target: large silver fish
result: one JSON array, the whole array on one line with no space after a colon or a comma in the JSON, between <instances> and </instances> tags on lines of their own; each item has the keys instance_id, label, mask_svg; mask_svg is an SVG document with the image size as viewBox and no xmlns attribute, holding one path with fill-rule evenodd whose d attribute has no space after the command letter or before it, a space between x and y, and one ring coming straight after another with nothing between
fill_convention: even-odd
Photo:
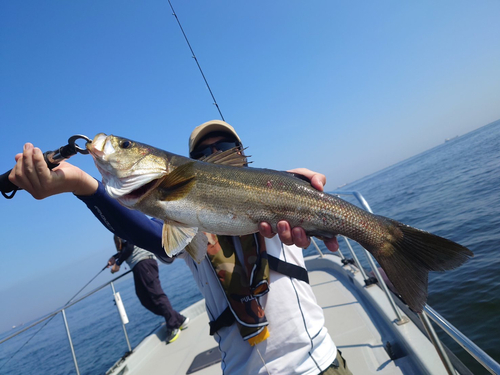
<instances>
[{"instance_id":1,"label":"large silver fish","mask_svg":"<svg viewBox=\"0 0 500 375\"><path fill-rule=\"evenodd\" d=\"M427 297L428 272L449 270L458 267L474 254L470 250L454 242L403 224L391 219L369 213L335 196L317 191L308 183L287 173L270 170L244 167L246 160L236 149L212 155L203 161L193 160L124 138L100 133L87 146L94 159L108 193L123 205L164 221L163 234L163 245L168 255L175 255L187 246L188 252L199 262L207 249L188 245L197 232L201 231L221 235L242 235L257 232L259 222L269 222L275 231L278 220L287 220L292 227L301 226L308 235L329 238L339 234L355 240L374 256L409 307L418 312L422 311Z\"/></svg>"}]
</instances>

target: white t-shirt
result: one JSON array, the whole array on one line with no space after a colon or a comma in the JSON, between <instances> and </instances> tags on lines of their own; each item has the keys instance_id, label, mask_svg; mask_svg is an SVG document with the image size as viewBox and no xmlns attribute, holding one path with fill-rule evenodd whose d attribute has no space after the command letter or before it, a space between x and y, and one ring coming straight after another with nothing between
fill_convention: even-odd
<instances>
[{"instance_id":1,"label":"white t-shirt","mask_svg":"<svg viewBox=\"0 0 500 375\"><path fill-rule=\"evenodd\" d=\"M252 347L249 343L243 340L236 324L222 328L214 335L222 355L221 365L224 375L240 374L283 374L287 375L296 374L315 375L326 369L336 358L336 346L324 326L324 317L322 309L317 303L310 285L304 282L270 270L270 291L259 299L265 311L270 335L268 339ZM185 252L179 255L184 259L191 270L200 290L205 298L208 316L213 322L228 306L221 286L212 267L206 257L199 265ZM266 239L266 248L268 253L282 260L305 268L302 249L295 246L284 246L276 235L273 239Z\"/></svg>"}]
</instances>

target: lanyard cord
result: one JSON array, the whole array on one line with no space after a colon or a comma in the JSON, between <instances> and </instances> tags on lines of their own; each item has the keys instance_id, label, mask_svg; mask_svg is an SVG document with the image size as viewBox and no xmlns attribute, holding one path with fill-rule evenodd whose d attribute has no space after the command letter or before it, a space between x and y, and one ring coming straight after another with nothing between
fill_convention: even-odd
<instances>
[{"instance_id":1,"label":"lanyard cord","mask_svg":"<svg viewBox=\"0 0 500 375\"><path fill-rule=\"evenodd\" d=\"M256 348L257 352L259 355L262 361L268 375L270 375L269 369L268 369L265 361L258 348L257 346Z\"/></svg>"}]
</instances>

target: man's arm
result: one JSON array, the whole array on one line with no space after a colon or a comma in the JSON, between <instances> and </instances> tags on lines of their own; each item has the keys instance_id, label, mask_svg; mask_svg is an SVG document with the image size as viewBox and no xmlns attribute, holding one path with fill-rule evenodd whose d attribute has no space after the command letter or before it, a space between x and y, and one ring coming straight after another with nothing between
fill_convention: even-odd
<instances>
[{"instance_id":1,"label":"man's arm","mask_svg":"<svg viewBox=\"0 0 500 375\"><path fill-rule=\"evenodd\" d=\"M137 211L127 209L109 196L102 185L90 175L70 163L64 162L52 170L47 167L41 150L26 142L22 153L15 155L16 164L9 176L9 180L17 186L27 191L36 199L43 199L50 196L67 192L71 192L84 202L105 227L122 238L130 241L138 246L154 253L162 260L169 262L174 260L166 255L162 247L162 222L156 219L151 220L145 215ZM302 228L291 228L285 220L278 224L278 234L282 242L286 244L294 244L300 247L307 247L310 241ZM326 180L325 176L306 169L301 168L291 171L308 177L315 188L321 191ZM274 236L268 223L260 223L260 233L268 238ZM325 241L326 246L332 251L336 251L338 244L336 239Z\"/></svg>"},{"instance_id":2,"label":"man's arm","mask_svg":"<svg viewBox=\"0 0 500 375\"><path fill-rule=\"evenodd\" d=\"M27 191L36 199L40 200L50 196L66 192L71 192L78 195L92 195L97 189L97 181L92 177L78 168L66 162L62 162L57 168L50 170L45 162L42 151L38 148L36 148L30 143L26 143L23 148L23 152L15 156L16 163L9 176L9 180L17 186Z\"/></svg>"},{"instance_id":3,"label":"man's arm","mask_svg":"<svg viewBox=\"0 0 500 375\"><path fill-rule=\"evenodd\" d=\"M131 256L134 250L134 246L133 244L129 242L125 242L124 246L118 254L118 257L114 259L116 259L116 264L119 266L127 259Z\"/></svg>"},{"instance_id":4,"label":"man's arm","mask_svg":"<svg viewBox=\"0 0 500 375\"><path fill-rule=\"evenodd\" d=\"M119 271L120 267L117 263L116 260L119 256L119 253L117 253L108 260L108 263L107 268L112 267L111 269L111 273L114 273Z\"/></svg>"},{"instance_id":5,"label":"man's arm","mask_svg":"<svg viewBox=\"0 0 500 375\"><path fill-rule=\"evenodd\" d=\"M162 222L155 220L151 220L145 215L137 211L130 210L122 206L108 195L102 185L90 175L70 163L63 162L51 171L47 166L40 149L36 148L28 142L23 149L23 153L15 155L16 164L9 176L11 182L30 193L36 199L43 199L50 196L68 192L72 193L82 200L106 228L120 237L154 253L164 261L170 263L174 259L166 256L161 243L162 230Z\"/></svg>"},{"instance_id":6,"label":"man's arm","mask_svg":"<svg viewBox=\"0 0 500 375\"><path fill-rule=\"evenodd\" d=\"M150 219L145 215L138 211L129 209L119 204L117 200L112 199L106 192L102 184L98 183L97 189L92 195L86 196L77 196L77 198L84 202L102 224L109 230L121 238L154 253L164 261L171 262L173 259L166 256L162 246L162 222L155 219Z\"/></svg>"}]
</instances>

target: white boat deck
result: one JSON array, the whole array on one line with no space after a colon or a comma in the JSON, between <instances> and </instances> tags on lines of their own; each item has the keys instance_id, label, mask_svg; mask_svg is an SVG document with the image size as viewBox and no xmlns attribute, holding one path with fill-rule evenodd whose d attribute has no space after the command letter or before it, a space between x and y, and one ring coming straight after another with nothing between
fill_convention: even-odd
<instances>
[{"instance_id":1,"label":"white boat deck","mask_svg":"<svg viewBox=\"0 0 500 375\"><path fill-rule=\"evenodd\" d=\"M319 304L323 307L328 331L346 359L349 368L354 375L379 374L446 374L437 354L430 343L412 322L398 326L395 322L396 317L381 289L376 286L366 288L359 273L353 273L350 266L343 267L338 257L330 255L323 258L311 257L307 259L310 281ZM145 339L127 359L118 363L107 373L112 375L138 374L142 375L171 374L179 375L187 373L195 357L199 354L216 347L217 343L209 334L208 318L204 306L204 301L200 301L182 312L191 318L189 328L183 331L175 342L165 345L165 326L161 327L158 331ZM195 372L196 375L221 375L220 362ZM398 359L392 361L384 347L389 340L393 346Z\"/></svg>"}]
</instances>

